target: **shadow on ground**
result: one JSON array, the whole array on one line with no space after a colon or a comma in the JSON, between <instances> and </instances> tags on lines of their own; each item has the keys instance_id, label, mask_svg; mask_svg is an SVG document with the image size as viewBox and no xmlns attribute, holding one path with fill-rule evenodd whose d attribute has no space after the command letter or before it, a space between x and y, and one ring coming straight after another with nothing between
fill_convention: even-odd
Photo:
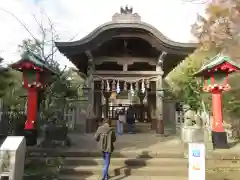
<instances>
[{"instance_id":1,"label":"shadow on ground","mask_svg":"<svg viewBox=\"0 0 240 180\"><path fill-rule=\"evenodd\" d=\"M120 174L121 169L124 169L124 175L118 178L115 178L115 180L122 180L127 177L131 175L131 170L134 169L139 169L143 167L147 166L147 161L153 158L152 157L148 152L142 152L137 158L133 159L129 159L125 161L125 166L124 166L120 168L115 169L115 173L114 171L115 176L119 176L121 173ZM139 160L137 159L141 159L141 161L133 161L135 160ZM137 162L139 163L136 163Z\"/></svg>"},{"instance_id":2,"label":"shadow on ground","mask_svg":"<svg viewBox=\"0 0 240 180\"><path fill-rule=\"evenodd\" d=\"M230 148L233 148L240 144L240 139L235 139L237 140L233 140L233 141L228 143Z\"/></svg>"}]
</instances>

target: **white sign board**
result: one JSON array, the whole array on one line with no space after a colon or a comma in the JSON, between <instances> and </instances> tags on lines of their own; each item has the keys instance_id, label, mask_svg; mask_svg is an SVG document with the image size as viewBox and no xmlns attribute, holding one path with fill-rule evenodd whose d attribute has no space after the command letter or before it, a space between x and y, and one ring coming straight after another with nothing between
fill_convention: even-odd
<instances>
[{"instance_id":1,"label":"white sign board","mask_svg":"<svg viewBox=\"0 0 240 180\"><path fill-rule=\"evenodd\" d=\"M189 164L188 171L188 180L205 180L205 170L206 172L205 165L205 145L202 143L189 143L189 156L188 160Z\"/></svg>"},{"instance_id":2,"label":"white sign board","mask_svg":"<svg viewBox=\"0 0 240 180\"><path fill-rule=\"evenodd\" d=\"M10 180L21 180L23 179L24 167L25 157L26 145L25 138L22 136L8 136L3 143L0 148L0 177L8 176Z\"/></svg>"}]
</instances>

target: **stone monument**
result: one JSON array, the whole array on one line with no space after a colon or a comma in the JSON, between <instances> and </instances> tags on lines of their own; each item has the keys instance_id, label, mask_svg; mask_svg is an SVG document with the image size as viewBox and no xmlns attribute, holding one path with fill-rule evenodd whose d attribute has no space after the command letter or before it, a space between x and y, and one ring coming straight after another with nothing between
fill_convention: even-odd
<instances>
[{"instance_id":1,"label":"stone monument","mask_svg":"<svg viewBox=\"0 0 240 180\"><path fill-rule=\"evenodd\" d=\"M21 180L23 179L24 169L25 156L26 146L25 138L22 136L8 136L2 144L0 148L0 179L4 179L5 178L11 180Z\"/></svg>"}]
</instances>

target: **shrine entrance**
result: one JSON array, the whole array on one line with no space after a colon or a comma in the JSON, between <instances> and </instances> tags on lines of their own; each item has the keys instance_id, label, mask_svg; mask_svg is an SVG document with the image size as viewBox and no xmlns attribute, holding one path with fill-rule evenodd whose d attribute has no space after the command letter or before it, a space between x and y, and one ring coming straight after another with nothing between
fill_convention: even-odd
<instances>
[{"instance_id":1,"label":"shrine entrance","mask_svg":"<svg viewBox=\"0 0 240 180\"><path fill-rule=\"evenodd\" d=\"M137 122L143 122L141 123L146 122L144 123L149 122L150 118L148 116L147 111L147 107L144 107L140 104L135 104L133 105L132 105L136 114L136 118ZM109 105L108 116L110 120L117 120L118 118L117 113L116 113L118 109L123 108L121 109L125 109L126 112L127 110L131 104L120 104L118 105ZM102 108L104 109L105 104L104 106L103 104ZM142 117L142 113L143 111L143 115Z\"/></svg>"},{"instance_id":2,"label":"shrine entrance","mask_svg":"<svg viewBox=\"0 0 240 180\"><path fill-rule=\"evenodd\" d=\"M98 27L91 33L79 41L73 42L56 42L56 45L61 53L63 53L78 69L80 73L87 77L87 85L90 90L88 97L88 103L93 114L100 119L104 117L116 120L116 110L121 103L126 109L130 104L134 106L136 111L138 121L151 123L151 128L158 134L164 134L164 126L172 124L174 129L176 107L174 101L169 102L165 101L164 96L167 85L164 84L164 77L187 56L195 50L197 44L185 43L178 43L171 40L166 37L154 27L142 21L140 15L126 9L125 10L114 14L111 21Z\"/></svg>"}]
</instances>

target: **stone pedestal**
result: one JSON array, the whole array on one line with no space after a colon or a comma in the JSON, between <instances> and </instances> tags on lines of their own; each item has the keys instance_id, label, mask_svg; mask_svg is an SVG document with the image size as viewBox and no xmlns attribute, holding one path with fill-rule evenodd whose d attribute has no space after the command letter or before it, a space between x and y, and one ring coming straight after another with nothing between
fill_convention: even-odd
<instances>
[{"instance_id":1,"label":"stone pedestal","mask_svg":"<svg viewBox=\"0 0 240 180\"><path fill-rule=\"evenodd\" d=\"M210 151L214 149L212 141L211 132L209 132L206 128L204 131L204 141L206 149L206 151L210 150Z\"/></svg>"},{"instance_id":2,"label":"stone pedestal","mask_svg":"<svg viewBox=\"0 0 240 180\"><path fill-rule=\"evenodd\" d=\"M181 139L184 150L184 156L187 157L188 157L188 143L203 143L204 141L204 129L199 127L189 126L187 127L182 127L181 130Z\"/></svg>"},{"instance_id":3,"label":"stone pedestal","mask_svg":"<svg viewBox=\"0 0 240 180\"><path fill-rule=\"evenodd\" d=\"M25 156L26 146L25 138L21 136L8 136L3 143L0 148L0 177L3 178L9 177L9 179L14 180L21 180L23 179L24 169Z\"/></svg>"}]
</instances>

